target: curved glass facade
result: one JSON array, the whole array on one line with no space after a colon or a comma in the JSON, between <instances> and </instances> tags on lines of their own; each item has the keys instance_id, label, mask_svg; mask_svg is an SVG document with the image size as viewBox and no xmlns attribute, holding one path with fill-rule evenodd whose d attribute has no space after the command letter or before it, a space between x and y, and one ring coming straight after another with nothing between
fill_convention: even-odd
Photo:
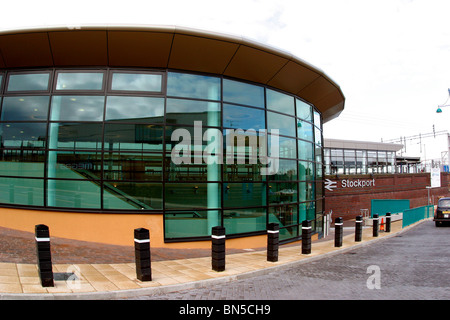
<instances>
[{"instance_id":1,"label":"curved glass facade","mask_svg":"<svg viewBox=\"0 0 450 320\"><path fill-rule=\"evenodd\" d=\"M0 71L1 134L0 159L0 204L4 206L20 206L94 212L164 213L165 241L197 240L209 235L212 226L223 225L229 237L261 234L265 233L267 223L276 222L280 224L280 239L285 241L301 237L301 222L306 219L311 220L316 231L321 232L323 205L323 159L321 115L313 106L294 96L260 85L222 77L165 70L97 69L82 70L68 69L37 69L28 71ZM264 173L270 165L274 170Z\"/></svg>"}]
</instances>

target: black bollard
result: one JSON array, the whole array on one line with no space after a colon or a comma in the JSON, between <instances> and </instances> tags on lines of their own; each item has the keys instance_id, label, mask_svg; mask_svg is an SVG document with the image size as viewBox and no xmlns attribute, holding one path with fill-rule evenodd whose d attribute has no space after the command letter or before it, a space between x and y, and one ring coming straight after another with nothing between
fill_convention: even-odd
<instances>
[{"instance_id":1,"label":"black bollard","mask_svg":"<svg viewBox=\"0 0 450 320\"><path fill-rule=\"evenodd\" d=\"M37 256L38 264L38 269L42 287L53 287L54 285L52 266L51 256L50 243L49 228L45 225L41 224L35 226L35 235Z\"/></svg>"},{"instance_id":2,"label":"black bollard","mask_svg":"<svg viewBox=\"0 0 450 320\"><path fill-rule=\"evenodd\" d=\"M379 218L378 214L374 214L373 217L373 237L378 237L379 231Z\"/></svg>"},{"instance_id":3,"label":"black bollard","mask_svg":"<svg viewBox=\"0 0 450 320\"><path fill-rule=\"evenodd\" d=\"M335 219L335 247L341 247L343 242L343 221L342 217L339 217Z\"/></svg>"},{"instance_id":4,"label":"black bollard","mask_svg":"<svg viewBox=\"0 0 450 320\"><path fill-rule=\"evenodd\" d=\"M311 225L311 221L309 220L304 220L302 223L302 254L310 254L311 252L311 232L312 234Z\"/></svg>"},{"instance_id":5,"label":"black bollard","mask_svg":"<svg viewBox=\"0 0 450 320\"><path fill-rule=\"evenodd\" d=\"M225 270L225 242L226 238L225 233L225 228L221 226L217 226L212 228L212 232L211 236L212 240L212 269L219 272Z\"/></svg>"},{"instance_id":6,"label":"black bollard","mask_svg":"<svg viewBox=\"0 0 450 320\"><path fill-rule=\"evenodd\" d=\"M151 281L152 279L151 263L150 242L149 230L144 228L138 228L134 230L135 259L137 279L141 281Z\"/></svg>"},{"instance_id":7,"label":"black bollard","mask_svg":"<svg viewBox=\"0 0 450 320\"><path fill-rule=\"evenodd\" d=\"M386 214L386 221L385 232L391 232L391 213L389 212L387 213Z\"/></svg>"},{"instance_id":8,"label":"black bollard","mask_svg":"<svg viewBox=\"0 0 450 320\"><path fill-rule=\"evenodd\" d=\"M278 260L279 244L279 224L277 223L270 223L268 224L267 235L267 261L273 262L277 262Z\"/></svg>"},{"instance_id":9,"label":"black bollard","mask_svg":"<svg viewBox=\"0 0 450 320\"><path fill-rule=\"evenodd\" d=\"M361 242L362 240L362 233L363 227L362 229L363 223L363 217L360 215L356 217L355 228L355 242Z\"/></svg>"}]
</instances>

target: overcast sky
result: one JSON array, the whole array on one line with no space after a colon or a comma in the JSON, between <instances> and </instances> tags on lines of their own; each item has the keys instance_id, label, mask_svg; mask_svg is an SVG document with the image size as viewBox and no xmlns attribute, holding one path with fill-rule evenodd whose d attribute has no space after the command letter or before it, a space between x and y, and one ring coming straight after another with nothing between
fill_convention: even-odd
<instances>
[{"instance_id":1,"label":"overcast sky","mask_svg":"<svg viewBox=\"0 0 450 320\"><path fill-rule=\"evenodd\" d=\"M378 141L433 132L433 124L436 132L450 130L450 108L444 108L442 114L436 114L437 106L447 101L450 84L450 0L380 0L376 1L356 0L237 0L217 1L213 0L105 1L84 0L70 1L18 1L3 2L0 30L38 26L73 26L91 24L123 24L176 25L226 33L251 39L287 51L319 68L339 84L346 98L345 109L338 118L324 125L324 137L331 138ZM435 139L428 139L426 147L430 155L432 149L446 149Z\"/></svg>"}]
</instances>

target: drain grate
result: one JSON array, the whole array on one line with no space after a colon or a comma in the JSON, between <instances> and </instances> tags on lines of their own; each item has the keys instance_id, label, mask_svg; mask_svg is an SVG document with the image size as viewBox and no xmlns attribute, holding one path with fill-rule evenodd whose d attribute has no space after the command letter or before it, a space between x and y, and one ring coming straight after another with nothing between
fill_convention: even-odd
<instances>
[{"instance_id":1,"label":"drain grate","mask_svg":"<svg viewBox=\"0 0 450 320\"><path fill-rule=\"evenodd\" d=\"M56 281L61 281L74 280L78 280L78 278L75 273L69 272L58 272L60 273L55 273L53 274L55 282Z\"/></svg>"}]
</instances>

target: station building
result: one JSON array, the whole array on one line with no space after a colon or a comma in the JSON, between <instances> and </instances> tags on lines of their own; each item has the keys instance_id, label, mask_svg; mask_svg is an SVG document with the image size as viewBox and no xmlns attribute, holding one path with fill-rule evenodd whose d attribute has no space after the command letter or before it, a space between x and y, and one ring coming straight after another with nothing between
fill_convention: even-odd
<instances>
[{"instance_id":1,"label":"station building","mask_svg":"<svg viewBox=\"0 0 450 320\"><path fill-rule=\"evenodd\" d=\"M302 220L311 220L316 236L321 234L324 209L324 166L322 124L338 116L343 109L345 98L339 86L321 70L288 53L244 38L178 27L109 27L44 28L0 32L0 226L20 230L33 232L36 224L48 224L52 236L120 245L133 245L133 229L141 227L150 229L152 246L174 248L208 248L211 226L225 226L229 247L248 248L265 246L265 232L268 222L280 223L280 239L285 242L300 239ZM205 152L214 140L221 141L222 155L230 151L224 142L227 130L234 130L231 161L208 161L213 155ZM193 138L183 146L191 152L182 164L174 162L172 157L181 139L175 131ZM271 174L261 174L270 162L248 160L254 150L267 153L266 160L276 161L277 167ZM249 144L256 136L257 145ZM214 132L213 139L207 132Z\"/></svg>"}]
</instances>

